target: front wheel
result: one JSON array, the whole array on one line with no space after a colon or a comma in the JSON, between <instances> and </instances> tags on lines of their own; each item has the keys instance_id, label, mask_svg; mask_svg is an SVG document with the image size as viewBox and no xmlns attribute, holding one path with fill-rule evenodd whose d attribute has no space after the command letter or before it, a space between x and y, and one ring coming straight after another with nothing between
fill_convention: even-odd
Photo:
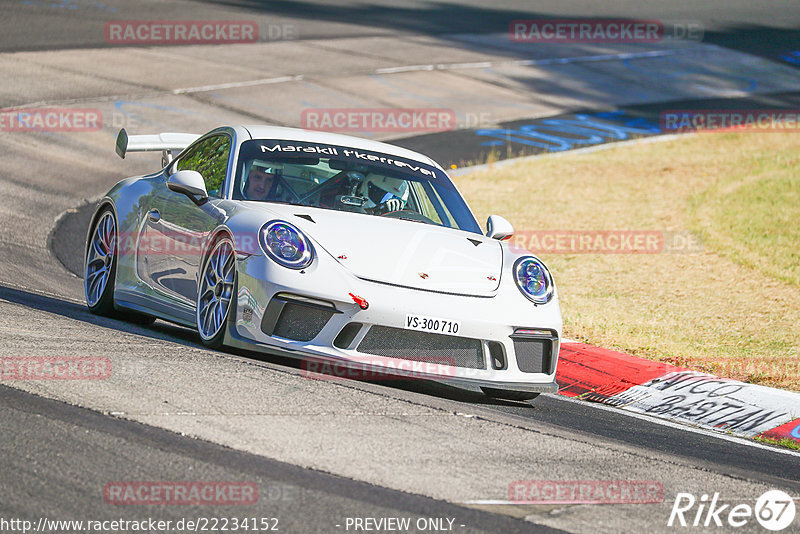
<instances>
[{"instance_id":1,"label":"front wheel","mask_svg":"<svg viewBox=\"0 0 800 534\"><path fill-rule=\"evenodd\" d=\"M214 348L222 347L225 330L234 290L236 270L235 261L235 254L232 241L225 237L217 240L214 244L207 258L201 271L196 310L196 316L198 331L204 345Z\"/></svg>"},{"instance_id":2,"label":"front wheel","mask_svg":"<svg viewBox=\"0 0 800 534\"><path fill-rule=\"evenodd\" d=\"M520 402L532 400L538 397L540 393L498 389L486 387L481 387L481 389L488 397L501 400L519 401Z\"/></svg>"}]
</instances>

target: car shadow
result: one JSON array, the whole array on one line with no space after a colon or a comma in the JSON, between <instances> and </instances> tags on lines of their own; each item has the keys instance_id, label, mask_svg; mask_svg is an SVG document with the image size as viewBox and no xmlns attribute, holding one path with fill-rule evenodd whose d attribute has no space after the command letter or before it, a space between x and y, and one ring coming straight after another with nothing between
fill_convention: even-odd
<instances>
[{"instance_id":1,"label":"car shadow","mask_svg":"<svg viewBox=\"0 0 800 534\"><path fill-rule=\"evenodd\" d=\"M60 298L11 287L0 284L0 299L37 310L101 327L113 329L154 339L178 343L185 346L202 349L212 353L217 351L205 347L200 341L197 333L191 329L161 321L145 326L139 325L117 318L94 315L83 304ZM492 399L479 392L467 390L432 381L419 379L368 379L346 378L330 375L330 379L339 381L362 382L379 385L388 388L412 392L438 398L471 404L502 406L520 406L517 402ZM280 356L226 347L223 352L252 360L294 369L303 372L302 364L305 360L284 356ZM326 374L324 369L318 373Z\"/></svg>"}]
</instances>

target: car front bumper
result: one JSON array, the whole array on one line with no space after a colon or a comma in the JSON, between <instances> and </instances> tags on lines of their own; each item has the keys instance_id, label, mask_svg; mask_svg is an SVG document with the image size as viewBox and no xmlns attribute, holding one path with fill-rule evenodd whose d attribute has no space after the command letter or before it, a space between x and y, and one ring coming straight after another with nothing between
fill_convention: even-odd
<instances>
[{"instance_id":1,"label":"car front bumper","mask_svg":"<svg viewBox=\"0 0 800 534\"><path fill-rule=\"evenodd\" d=\"M303 272L280 267L264 256L254 255L238 261L237 298L229 316L226 345L303 359L304 370L349 369L356 372L338 373L348 377L394 377L433 380L471 389L482 386L514 391L542 393L558 391L555 376L561 332L561 318L557 297L545 305L535 306L521 294L511 279L502 280L495 297L477 297L439 293L399 287L357 278L327 255ZM459 321L458 335L427 334L404 328L409 314ZM297 328L292 333L280 324L287 308L276 300L291 306ZM365 310L350 295L360 296L370 304Z\"/></svg>"}]
</instances>

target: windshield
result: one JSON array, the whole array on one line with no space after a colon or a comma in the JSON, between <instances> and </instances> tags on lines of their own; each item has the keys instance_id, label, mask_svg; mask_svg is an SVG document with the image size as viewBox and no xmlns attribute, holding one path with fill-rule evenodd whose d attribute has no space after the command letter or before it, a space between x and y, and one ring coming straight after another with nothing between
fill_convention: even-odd
<instances>
[{"instance_id":1,"label":"windshield","mask_svg":"<svg viewBox=\"0 0 800 534\"><path fill-rule=\"evenodd\" d=\"M253 140L242 143L237 165L233 199L286 203L409 220L464 230L481 234L481 230L464 201L448 177L440 169L409 159L352 148L314 143L279 140Z\"/></svg>"}]
</instances>

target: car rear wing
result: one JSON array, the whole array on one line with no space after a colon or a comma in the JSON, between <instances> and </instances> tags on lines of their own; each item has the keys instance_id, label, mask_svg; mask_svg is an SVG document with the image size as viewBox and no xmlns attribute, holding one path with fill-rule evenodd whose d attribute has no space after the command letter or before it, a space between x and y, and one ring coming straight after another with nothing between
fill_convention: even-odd
<instances>
[{"instance_id":1,"label":"car rear wing","mask_svg":"<svg viewBox=\"0 0 800 534\"><path fill-rule=\"evenodd\" d=\"M172 161L173 153L180 152L200 137L200 135L184 133L164 133L148 135L135 135L129 136L124 128L119 131L116 142L116 153L123 159L132 152L162 151L162 163L165 167Z\"/></svg>"}]
</instances>

